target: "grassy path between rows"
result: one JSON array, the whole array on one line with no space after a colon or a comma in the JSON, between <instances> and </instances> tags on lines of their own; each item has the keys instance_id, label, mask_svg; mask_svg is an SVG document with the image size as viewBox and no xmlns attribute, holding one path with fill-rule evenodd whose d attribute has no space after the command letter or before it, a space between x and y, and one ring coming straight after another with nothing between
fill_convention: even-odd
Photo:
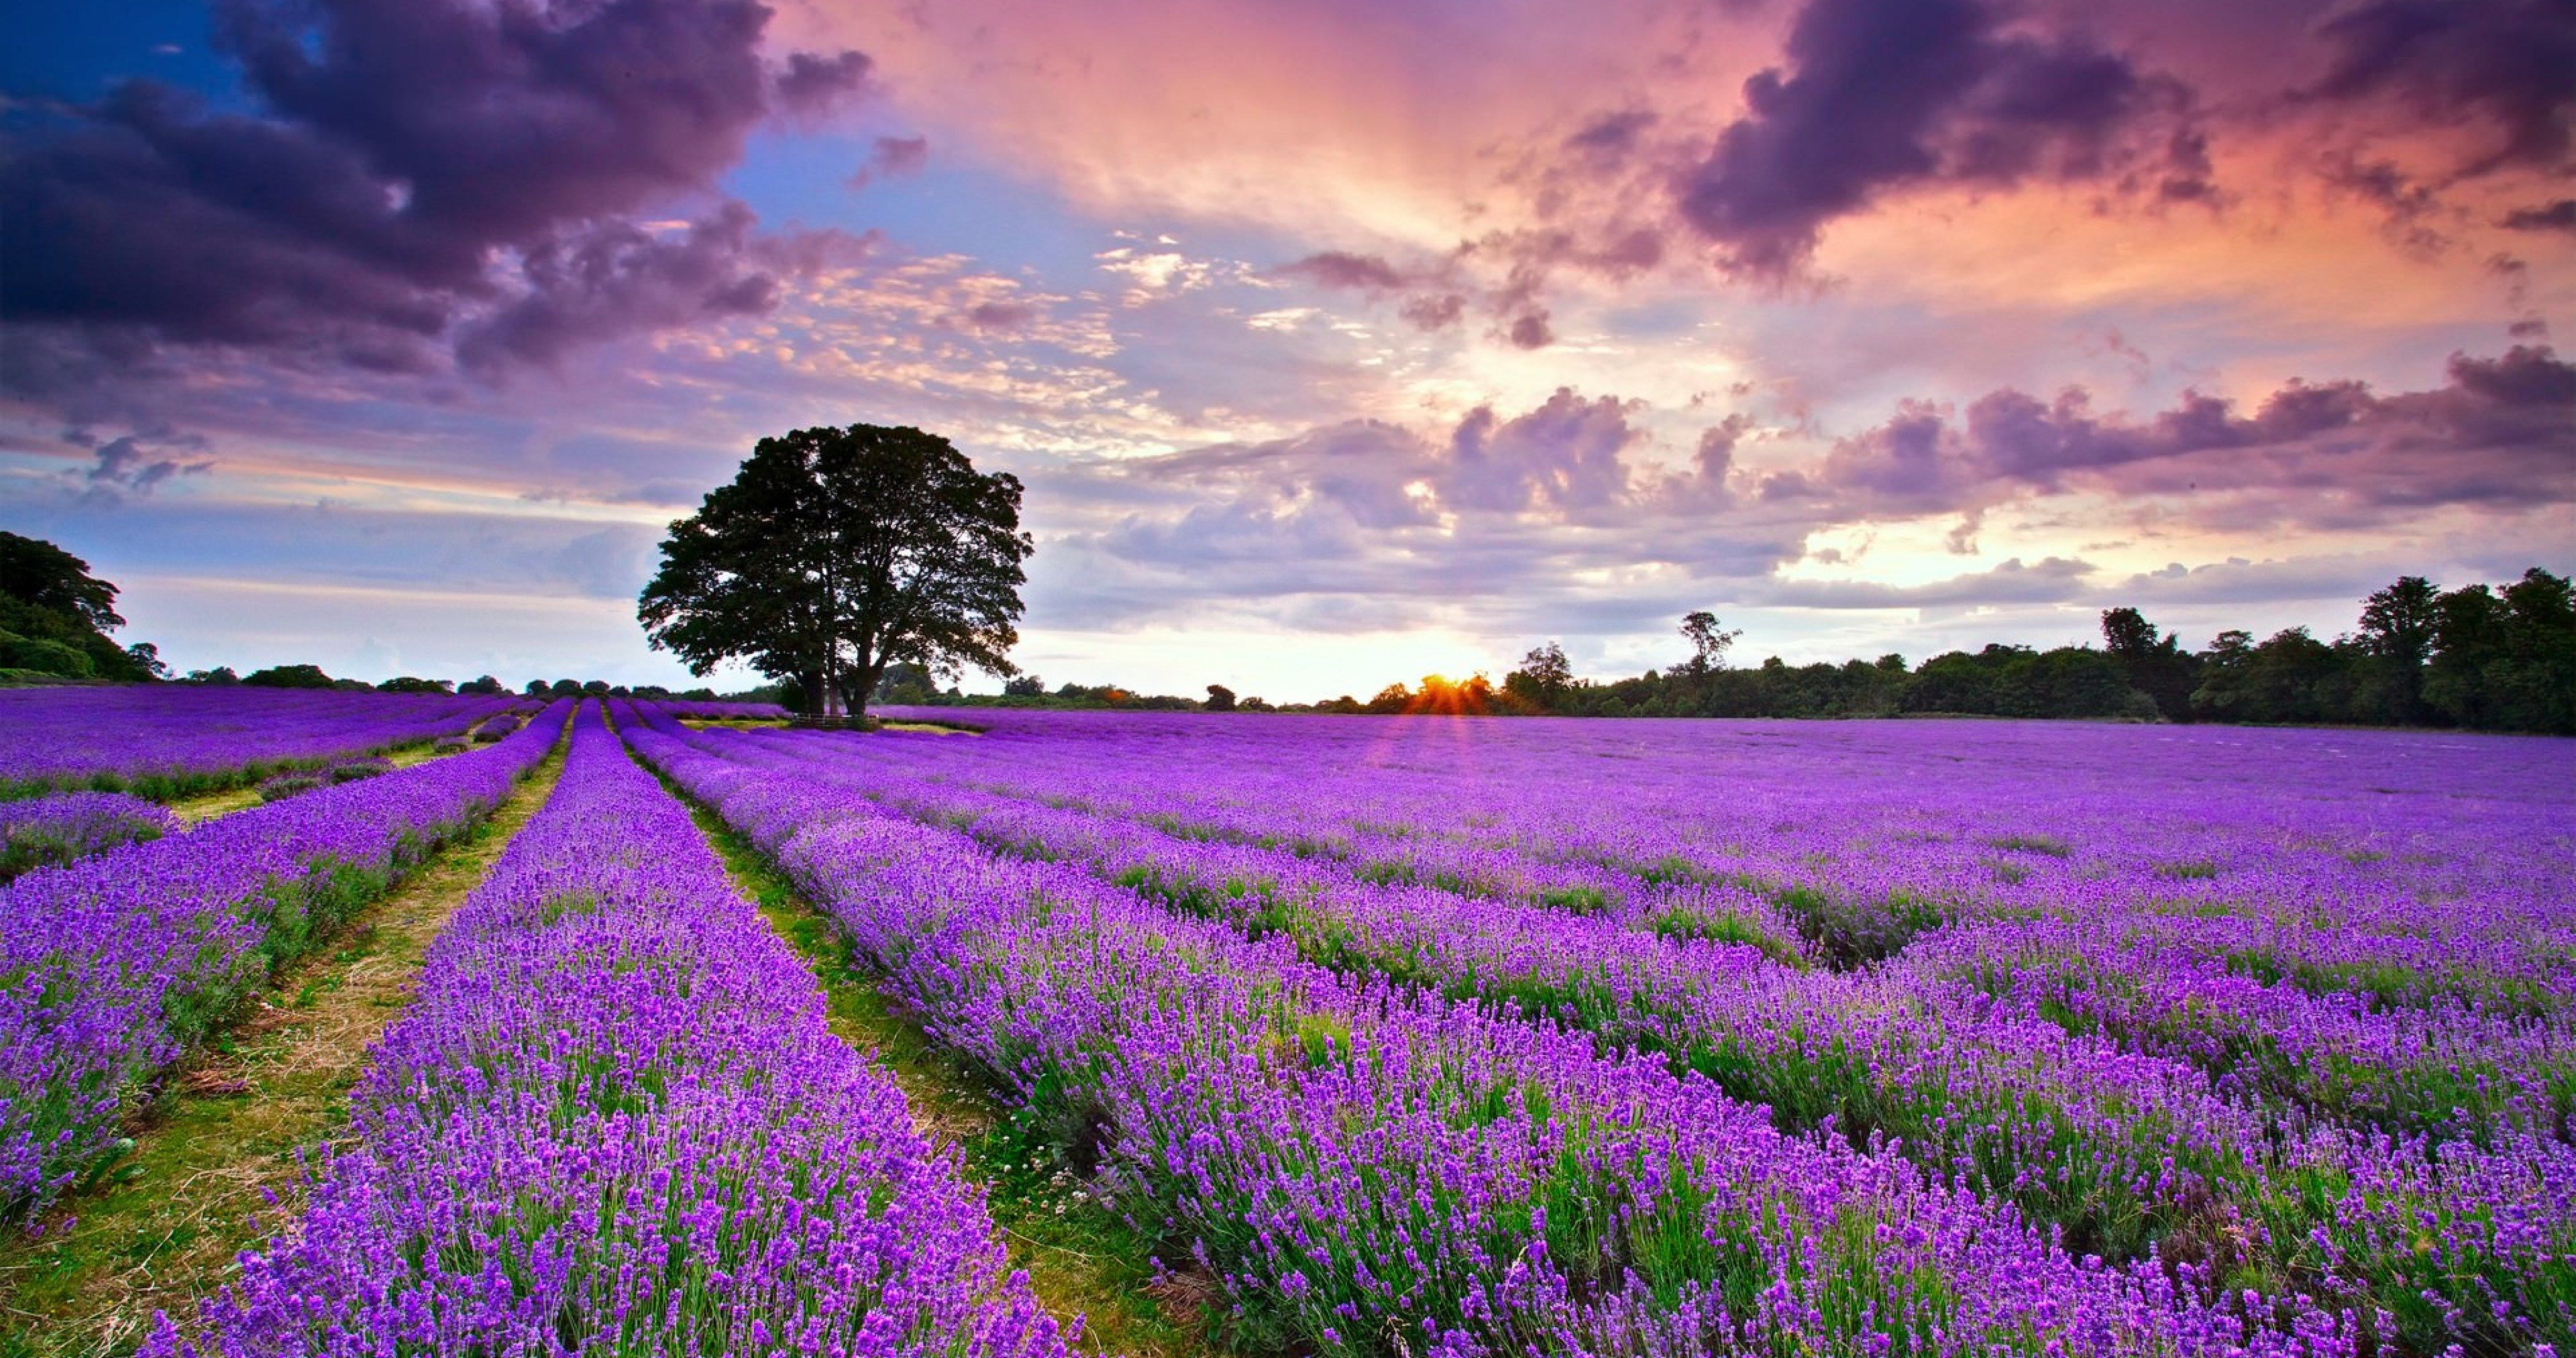
<instances>
[{"instance_id":1,"label":"grassy path between rows","mask_svg":"<svg viewBox=\"0 0 2576 1358\"><path fill-rule=\"evenodd\" d=\"M263 804L256 780L220 790L172 800L166 805L174 815L191 826L216 817ZM434 741L425 740L384 753L397 770L446 756L436 750Z\"/></svg>"},{"instance_id":2,"label":"grassy path between rows","mask_svg":"<svg viewBox=\"0 0 2576 1358\"><path fill-rule=\"evenodd\" d=\"M413 996L426 947L552 790L564 763L560 748L516 787L510 799L463 839L440 850L330 941L288 968L253 1001L247 1018L188 1060L174 1088L130 1131L138 1149L109 1185L73 1197L49 1215L34 1238L12 1234L0 1245L0 1358L103 1358L130 1353L150 1331L160 1309L186 1324L198 1297L214 1292L234 1273L236 1256L294 1217L302 1196L305 1163L318 1168L348 1137L349 1094L373 1043Z\"/></svg>"},{"instance_id":3,"label":"grassy path between rows","mask_svg":"<svg viewBox=\"0 0 2576 1358\"><path fill-rule=\"evenodd\" d=\"M966 1177L984 1187L1013 1267L1026 1270L1039 1301L1060 1318L1084 1315L1084 1351L1146 1358L1199 1358L1223 1351L1214 1338L1221 1323L1206 1294L1184 1279L1157 1281L1144 1241L1123 1220L1082 1194L1072 1174L1047 1148L1050 1140L1017 1120L870 983L836 925L715 813L667 782L722 857L737 886L812 969L826 992L832 1030L894 1075L918 1125L936 1143L957 1145Z\"/></svg>"}]
</instances>

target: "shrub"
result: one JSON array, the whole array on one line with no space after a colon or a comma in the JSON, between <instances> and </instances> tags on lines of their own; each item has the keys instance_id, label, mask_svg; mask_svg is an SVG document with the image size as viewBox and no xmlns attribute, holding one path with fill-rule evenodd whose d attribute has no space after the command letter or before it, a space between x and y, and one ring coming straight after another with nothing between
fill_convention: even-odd
<instances>
[{"instance_id":1,"label":"shrub","mask_svg":"<svg viewBox=\"0 0 2576 1358\"><path fill-rule=\"evenodd\" d=\"M79 649L59 641L0 633L0 667L29 670L75 678L91 678L96 671L91 659Z\"/></svg>"},{"instance_id":2,"label":"shrub","mask_svg":"<svg viewBox=\"0 0 2576 1358\"><path fill-rule=\"evenodd\" d=\"M325 689L334 687L334 681L316 665L307 663L273 666L254 671L240 680L245 685L284 688Z\"/></svg>"},{"instance_id":3,"label":"shrub","mask_svg":"<svg viewBox=\"0 0 2576 1358\"><path fill-rule=\"evenodd\" d=\"M327 772L315 770L297 770L271 776L257 784L256 789L263 802L274 802L323 786L328 779Z\"/></svg>"},{"instance_id":4,"label":"shrub","mask_svg":"<svg viewBox=\"0 0 2576 1358\"><path fill-rule=\"evenodd\" d=\"M392 772L394 767L390 760L382 757L371 757L338 762L328 767L328 779L333 783L344 783Z\"/></svg>"}]
</instances>

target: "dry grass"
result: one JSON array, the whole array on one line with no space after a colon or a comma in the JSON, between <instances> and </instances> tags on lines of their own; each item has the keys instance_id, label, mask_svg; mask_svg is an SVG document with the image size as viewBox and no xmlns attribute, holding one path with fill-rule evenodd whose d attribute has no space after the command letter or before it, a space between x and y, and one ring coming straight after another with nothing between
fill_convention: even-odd
<instances>
[{"instance_id":1,"label":"dry grass","mask_svg":"<svg viewBox=\"0 0 2576 1358\"><path fill-rule=\"evenodd\" d=\"M0 1247L0 1358L103 1358L132 1352L164 1309L182 1322L235 1271L236 1255L294 1218L303 1193L303 1163L319 1166L349 1136L347 1095L372 1044L414 994L426 945L548 795L561 770L561 754L550 757L478 831L439 853L327 945L289 968L255 1000L247 1017L189 1063L132 1134L139 1149L113 1182L56 1209L33 1237L13 1237Z\"/></svg>"}]
</instances>

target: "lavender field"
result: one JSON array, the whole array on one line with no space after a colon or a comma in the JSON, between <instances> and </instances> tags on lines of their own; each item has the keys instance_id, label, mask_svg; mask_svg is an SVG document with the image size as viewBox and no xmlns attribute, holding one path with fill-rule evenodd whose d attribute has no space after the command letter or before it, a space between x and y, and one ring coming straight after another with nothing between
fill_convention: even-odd
<instances>
[{"instance_id":1,"label":"lavender field","mask_svg":"<svg viewBox=\"0 0 2576 1358\"><path fill-rule=\"evenodd\" d=\"M509 709L519 700L503 697L162 686L0 689L0 798L56 788L137 789L154 796L180 795L254 780L272 773L465 732Z\"/></svg>"},{"instance_id":2,"label":"lavender field","mask_svg":"<svg viewBox=\"0 0 2576 1358\"><path fill-rule=\"evenodd\" d=\"M994 1107L1101 1231L1091 1251L1132 1256L1155 1350L1252 1354L2551 1354L2576 1336L2576 775L2563 741L2440 734L1992 722L1738 723L939 710L974 733L683 725L679 706L558 702L501 741L31 871L1 890L0 1141L19 1230L60 1230L152 1123L155 1093L239 1018L238 996L496 804L541 760L561 777L427 947L413 999L364 1053L347 1132L306 1163L237 1262L135 1335L150 1353L1031 1353L1116 1351L1142 1330L1085 1315L1028 1249L986 1153L925 1129L923 1071ZM936 1063L906 1067L827 1017L866 992ZM707 841L710 827L794 893L756 908ZM792 906L840 942L801 959L775 932Z\"/></svg>"},{"instance_id":3,"label":"lavender field","mask_svg":"<svg viewBox=\"0 0 2576 1358\"><path fill-rule=\"evenodd\" d=\"M1128 1217L1284 1341L1330 1351L2530 1351L2566 1343L2576 1316L2576 1061L2568 1015L2576 974L2576 777L2563 742L2371 733L1983 723L1768 724L1238 718L996 713L978 739L682 731L660 722L638 749L778 857L926 1023L1022 1099L1051 1104Z\"/></svg>"}]
</instances>

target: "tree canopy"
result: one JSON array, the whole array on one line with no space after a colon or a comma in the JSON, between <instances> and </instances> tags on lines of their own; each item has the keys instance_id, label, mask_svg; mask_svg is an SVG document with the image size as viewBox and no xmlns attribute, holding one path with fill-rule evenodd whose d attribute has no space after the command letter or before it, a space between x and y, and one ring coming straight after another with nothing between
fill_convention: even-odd
<instances>
[{"instance_id":1,"label":"tree canopy","mask_svg":"<svg viewBox=\"0 0 2576 1358\"><path fill-rule=\"evenodd\" d=\"M915 428L859 425L798 430L759 442L732 482L709 493L696 514L672 523L662 546L662 565L639 599L639 616L654 647L672 652L700 676L728 660L743 660L766 676L797 683L810 710L825 711L844 699L861 712L888 666L902 661L947 676L971 667L1009 677L1026 561L1035 544L1018 526L1022 484L1008 473L980 474L947 440Z\"/></svg>"},{"instance_id":2,"label":"tree canopy","mask_svg":"<svg viewBox=\"0 0 2576 1358\"><path fill-rule=\"evenodd\" d=\"M91 575L88 563L50 542L0 530L0 667L30 670L65 677L139 681L162 677L157 650L146 643L122 647L104 634L125 624L114 608L118 587Z\"/></svg>"}]
</instances>

